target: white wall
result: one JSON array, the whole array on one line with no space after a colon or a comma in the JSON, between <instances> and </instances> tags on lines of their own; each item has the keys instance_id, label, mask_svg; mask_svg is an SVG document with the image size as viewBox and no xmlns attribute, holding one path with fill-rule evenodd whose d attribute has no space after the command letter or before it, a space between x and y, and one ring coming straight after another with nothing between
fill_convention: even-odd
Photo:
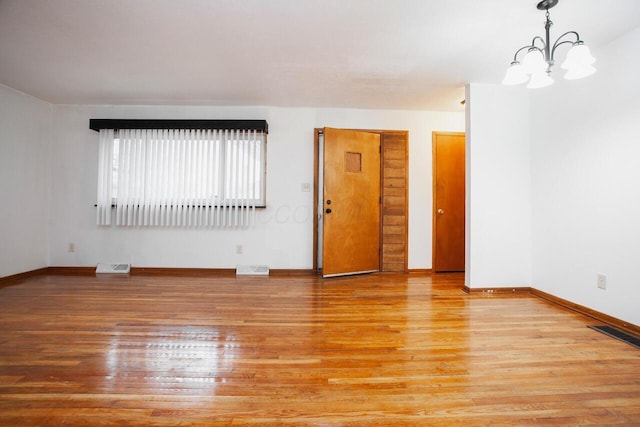
<instances>
[{"instance_id":1,"label":"white wall","mask_svg":"<svg viewBox=\"0 0 640 427\"><path fill-rule=\"evenodd\" d=\"M532 96L532 137L534 286L546 292L635 324L640 325L640 181L640 86L637 79L640 74L640 57L637 53L640 42L640 28L594 52L598 73L584 80L560 82ZM607 275L607 290L597 289L597 273Z\"/></svg>"},{"instance_id":2,"label":"white wall","mask_svg":"<svg viewBox=\"0 0 640 427\"><path fill-rule=\"evenodd\" d=\"M467 88L467 137L466 252L466 266L465 283L469 288L530 286L532 281L531 216L531 183L529 127L529 102L520 89L498 85L480 84L470 84Z\"/></svg>"},{"instance_id":3,"label":"white wall","mask_svg":"<svg viewBox=\"0 0 640 427\"><path fill-rule=\"evenodd\" d=\"M431 131L464 131L464 113L329 109L252 107L118 106L55 106L52 157L52 189L50 246L50 266L91 266L99 262L131 262L134 266L163 267L233 268L238 264L268 264L271 268L290 269L308 269L312 267L312 193L301 191L301 183L313 183L313 128L326 126L350 128L402 129L410 132L409 268L431 268L431 206L432 202L431 163ZM268 209L258 212L256 228L248 230L143 229L104 228L95 226L95 208L97 149L97 133L88 128L90 118L166 118L265 119L269 122L267 193ZM237 244L243 244L244 254L235 254ZM69 243L74 243L75 251L69 252Z\"/></svg>"},{"instance_id":4,"label":"white wall","mask_svg":"<svg viewBox=\"0 0 640 427\"><path fill-rule=\"evenodd\" d=\"M0 277L7 276L47 266L47 218L49 187L49 149L51 138L51 105L0 84L0 202L2 206L0 210Z\"/></svg>"}]
</instances>

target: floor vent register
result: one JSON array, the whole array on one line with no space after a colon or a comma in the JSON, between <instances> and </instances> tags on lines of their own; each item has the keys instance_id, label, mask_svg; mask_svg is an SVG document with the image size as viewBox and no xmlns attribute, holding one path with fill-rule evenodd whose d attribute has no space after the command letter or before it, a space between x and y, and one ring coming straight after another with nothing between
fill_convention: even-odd
<instances>
[{"instance_id":1,"label":"floor vent register","mask_svg":"<svg viewBox=\"0 0 640 427\"><path fill-rule=\"evenodd\" d=\"M640 350L640 338L625 332L613 327L604 325L588 325L589 328L596 330L613 338L617 339L633 346Z\"/></svg>"}]
</instances>

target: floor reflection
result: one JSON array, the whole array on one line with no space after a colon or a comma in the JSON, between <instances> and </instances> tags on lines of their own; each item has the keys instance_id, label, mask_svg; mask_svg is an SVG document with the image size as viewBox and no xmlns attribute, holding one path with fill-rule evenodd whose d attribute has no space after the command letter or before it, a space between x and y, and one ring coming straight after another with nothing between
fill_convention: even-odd
<instances>
[{"instance_id":1,"label":"floor reflection","mask_svg":"<svg viewBox=\"0 0 640 427\"><path fill-rule=\"evenodd\" d=\"M217 386L225 383L234 370L234 362L240 354L240 344L235 333L228 333L220 329L205 327L182 327L162 328L157 331L145 333L129 326L119 329L111 339L105 358L105 364L107 372L105 386L110 389L122 388L123 383L135 382L137 387L144 387L149 393L168 392L179 392L197 394L214 394Z\"/></svg>"}]
</instances>

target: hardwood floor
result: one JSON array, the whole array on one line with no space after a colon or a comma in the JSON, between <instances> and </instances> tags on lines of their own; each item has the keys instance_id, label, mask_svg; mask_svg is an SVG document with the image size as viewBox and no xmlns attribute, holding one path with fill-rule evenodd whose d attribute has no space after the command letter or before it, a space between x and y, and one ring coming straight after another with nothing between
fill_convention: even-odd
<instances>
[{"instance_id":1,"label":"hardwood floor","mask_svg":"<svg viewBox=\"0 0 640 427\"><path fill-rule=\"evenodd\" d=\"M62 275L34 276L0 289L0 426L114 425L159 426L192 425L459 425L463 426L540 425L640 425L640 350L585 327L595 321L529 295L489 296L464 294L461 274L427 276L384 274L324 280L314 276L257 278L161 276L102 277Z\"/></svg>"}]
</instances>

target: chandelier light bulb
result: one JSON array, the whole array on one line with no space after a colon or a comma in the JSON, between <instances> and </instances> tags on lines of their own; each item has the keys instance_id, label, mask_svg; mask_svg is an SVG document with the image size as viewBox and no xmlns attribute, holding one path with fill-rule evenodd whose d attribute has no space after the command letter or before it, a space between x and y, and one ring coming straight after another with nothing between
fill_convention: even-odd
<instances>
[{"instance_id":1,"label":"chandelier light bulb","mask_svg":"<svg viewBox=\"0 0 640 427\"><path fill-rule=\"evenodd\" d=\"M529 79L529 75L525 73L522 65L517 61L513 61L511 65L507 70L506 74L502 82L505 85L516 85L521 84L525 82Z\"/></svg>"},{"instance_id":2,"label":"chandelier light bulb","mask_svg":"<svg viewBox=\"0 0 640 427\"><path fill-rule=\"evenodd\" d=\"M561 68L568 70L572 69L574 67L580 67L584 66L591 65L595 62L595 58L591 55L589 47L580 41L575 43L568 52L565 61L561 64Z\"/></svg>"},{"instance_id":3,"label":"chandelier light bulb","mask_svg":"<svg viewBox=\"0 0 640 427\"><path fill-rule=\"evenodd\" d=\"M523 70L525 74L535 74L542 73L547 69L547 64L544 59L543 54L539 49L530 49L525 56L523 62Z\"/></svg>"},{"instance_id":4,"label":"chandelier light bulb","mask_svg":"<svg viewBox=\"0 0 640 427\"><path fill-rule=\"evenodd\" d=\"M550 85L554 83L554 80L550 77L548 73L543 71L544 72L533 74L527 86L525 86L529 89L536 89L545 87Z\"/></svg>"}]
</instances>

